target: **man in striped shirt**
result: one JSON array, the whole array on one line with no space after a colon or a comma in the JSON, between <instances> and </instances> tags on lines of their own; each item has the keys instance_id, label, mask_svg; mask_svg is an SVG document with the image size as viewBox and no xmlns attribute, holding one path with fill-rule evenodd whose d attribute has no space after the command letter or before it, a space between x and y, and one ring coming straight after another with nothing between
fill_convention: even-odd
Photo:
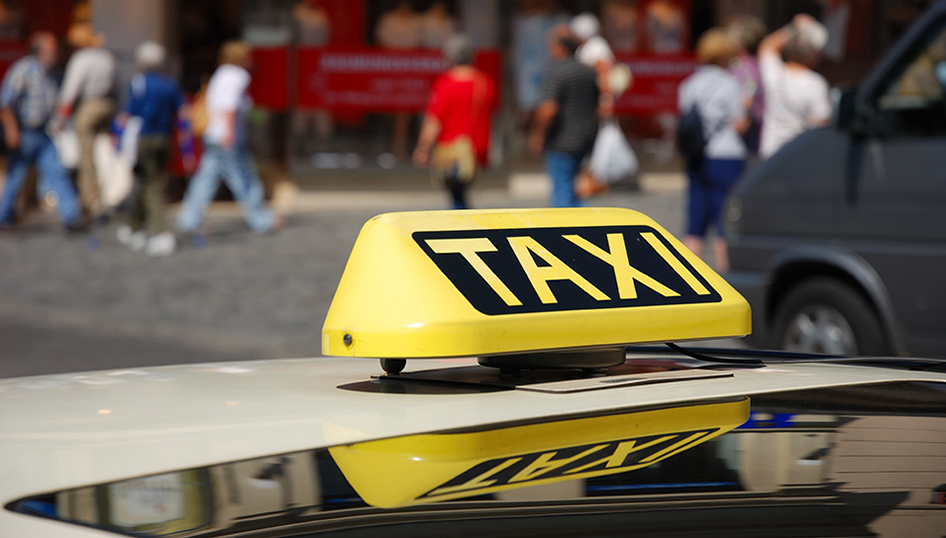
<instances>
[{"instance_id":1,"label":"man in striped shirt","mask_svg":"<svg viewBox=\"0 0 946 538\"><path fill-rule=\"evenodd\" d=\"M0 120L3 126L6 143L11 152L6 182L0 202L0 229L12 228L14 224L16 200L25 182L29 166L35 163L40 170L38 188L41 194L47 192L55 195L56 207L62 222L69 229L79 228L80 212L75 191L68 174L59 159L56 148L45 130L56 108L57 81L50 72L56 61L58 53L56 38L49 32L38 32L32 37L30 54L14 63L8 71L0 88Z\"/></svg>"},{"instance_id":2,"label":"man in striped shirt","mask_svg":"<svg viewBox=\"0 0 946 538\"><path fill-rule=\"evenodd\" d=\"M552 204L556 207L573 207L581 205L574 190L574 179L578 172L582 161L590 155L598 129L598 114L599 92L596 72L591 68L577 61L574 56L579 44L565 26L552 32L550 43L550 49L553 62L547 70L543 92L543 99L536 112L529 140L529 151L537 155L545 151L545 166L553 181Z\"/></svg>"}]
</instances>

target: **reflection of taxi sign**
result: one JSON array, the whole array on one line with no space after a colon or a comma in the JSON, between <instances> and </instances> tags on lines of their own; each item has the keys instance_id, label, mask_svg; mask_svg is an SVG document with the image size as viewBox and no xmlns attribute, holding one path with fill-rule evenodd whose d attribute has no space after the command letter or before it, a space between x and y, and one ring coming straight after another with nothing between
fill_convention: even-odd
<instances>
[{"instance_id":1,"label":"reflection of taxi sign","mask_svg":"<svg viewBox=\"0 0 946 538\"><path fill-rule=\"evenodd\" d=\"M720 277L654 221L630 209L568 209L393 213L375 217L364 226L353 250L323 328L323 354L332 355L389 358L409 358L495 355L746 335L749 331L749 309L746 301Z\"/></svg>"},{"instance_id":2,"label":"reflection of taxi sign","mask_svg":"<svg viewBox=\"0 0 946 538\"><path fill-rule=\"evenodd\" d=\"M330 449L333 458L356 491L368 504L385 508L468 497L541 484L616 474L636 470L666 459L712 439L740 425L749 416L749 399L740 398L735 401L567 420L462 433L417 435L351 444Z\"/></svg>"}]
</instances>

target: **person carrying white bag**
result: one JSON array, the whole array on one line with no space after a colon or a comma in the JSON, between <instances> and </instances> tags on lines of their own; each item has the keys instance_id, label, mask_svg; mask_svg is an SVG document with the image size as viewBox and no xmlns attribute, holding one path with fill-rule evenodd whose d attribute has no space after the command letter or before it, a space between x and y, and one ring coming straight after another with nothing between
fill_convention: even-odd
<instances>
[{"instance_id":1,"label":"person carrying white bag","mask_svg":"<svg viewBox=\"0 0 946 538\"><path fill-rule=\"evenodd\" d=\"M614 105L619 96L630 87L632 80L631 72L626 65L617 63L612 51L606 40L600 34L600 23L592 13L584 13L574 17L570 23L570 29L577 38L582 43L575 56L578 61L593 68L598 74L598 84L601 96L599 110L603 120L597 136L591 158L591 167L580 174L576 187L576 194L578 198L584 199L607 191L609 184L634 174L637 169L637 158L614 119Z\"/></svg>"}]
</instances>

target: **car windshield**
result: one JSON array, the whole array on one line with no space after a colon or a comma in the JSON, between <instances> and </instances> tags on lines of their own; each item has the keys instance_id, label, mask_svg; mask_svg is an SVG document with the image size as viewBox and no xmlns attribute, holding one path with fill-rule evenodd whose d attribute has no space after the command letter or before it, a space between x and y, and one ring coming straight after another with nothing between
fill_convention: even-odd
<instances>
[{"instance_id":1,"label":"car windshield","mask_svg":"<svg viewBox=\"0 0 946 538\"><path fill-rule=\"evenodd\" d=\"M134 536L220 536L411 535L540 534L544 536L615 535L632 528L650 535L732 536L751 528L751 535L838 536L922 536L922 529L943 529L946 514L946 383L899 382L780 392L654 409L627 409L594 416L562 417L556 420L402 437L217 464L39 495L10 504L7 509Z\"/></svg>"}]
</instances>

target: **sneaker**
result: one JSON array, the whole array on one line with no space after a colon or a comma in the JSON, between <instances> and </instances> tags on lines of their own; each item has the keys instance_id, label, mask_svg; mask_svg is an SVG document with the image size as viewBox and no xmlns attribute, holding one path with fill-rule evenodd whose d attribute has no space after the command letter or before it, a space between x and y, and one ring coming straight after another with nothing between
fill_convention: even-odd
<instances>
[{"instance_id":1,"label":"sneaker","mask_svg":"<svg viewBox=\"0 0 946 538\"><path fill-rule=\"evenodd\" d=\"M118 240L121 244L126 246L129 244L131 237L134 232L130 226L126 224L122 224L117 228L116 235Z\"/></svg>"},{"instance_id":2,"label":"sneaker","mask_svg":"<svg viewBox=\"0 0 946 538\"><path fill-rule=\"evenodd\" d=\"M118 239L121 244L127 247L132 251L139 252L145 248L149 241L147 233L143 230L135 231L127 224L123 224L118 227L116 234Z\"/></svg>"},{"instance_id":3,"label":"sneaker","mask_svg":"<svg viewBox=\"0 0 946 538\"><path fill-rule=\"evenodd\" d=\"M280 230L285 227L287 221L285 216L280 215L276 215L274 219L273 223L270 229L265 233L274 233Z\"/></svg>"},{"instance_id":4,"label":"sneaker","mask_svg":"<svg viewBox=\"0 0 946 538\"><path fill-rule=\"evenodd\" d=\"M176 238L172 232L164 232L148 239L145 249L146 254L153 256L167 256L172 254L176 248Z\"/></svg>"}]
</instances>

